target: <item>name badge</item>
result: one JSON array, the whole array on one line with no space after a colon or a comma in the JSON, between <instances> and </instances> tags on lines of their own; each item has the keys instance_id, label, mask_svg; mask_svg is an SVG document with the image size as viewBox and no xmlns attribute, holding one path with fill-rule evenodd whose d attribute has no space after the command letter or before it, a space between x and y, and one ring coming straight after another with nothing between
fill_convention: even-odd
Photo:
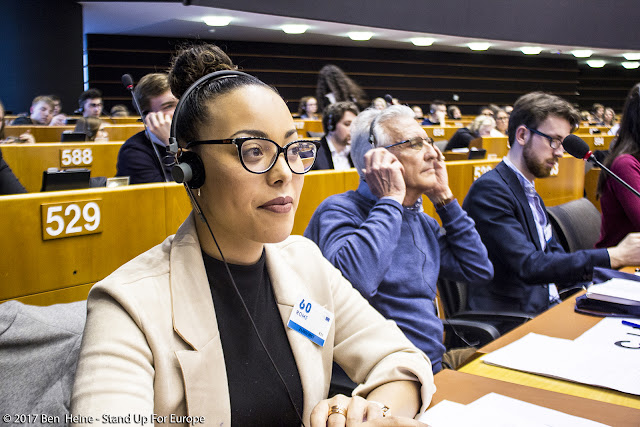
<instances>
[{"instance_id":1,"label":"name badge","mask_svg":"<svg viewBox=\"0 0 640 427\"><path fill-rule=\"evenodd\" d=\"M311 300L301 297L294 306L290 317L287 324L288 327L298 332L316 344L323 347L333 319L333 314L321 305Z\"/></svg>"},{"instance_id":2,"label":"name badge","mask_svg":"<svg viewBox=\"0 0 640 427\"><path fill-rule=\"evenodd\" d=\"M550 223L549 223L545 226L544 231L544 236L545 240L547 243L551 240L552 236L552 227Z\"/></svg>"}]
</instances>

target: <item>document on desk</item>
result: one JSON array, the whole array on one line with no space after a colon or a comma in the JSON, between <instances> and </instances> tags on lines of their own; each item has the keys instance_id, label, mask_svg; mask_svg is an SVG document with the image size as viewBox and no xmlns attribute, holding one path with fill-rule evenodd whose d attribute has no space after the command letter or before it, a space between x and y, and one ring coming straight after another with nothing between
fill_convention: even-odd
<instances>
[{"instance_id":1,"label":"document on desk","mask_svg":"<svg viewBox=\"0 0 640 427\"><path fill-rule=\"evenodd\" d=\"M466 427L470 425L478 427L606 427L606 425L597 422L574 416L495 393L490 393L467 405L448 401L442 401L421 415L419 421L426 423L432 427Z\"/></svg>"},{"instance_id":2,"label":"document on desk","mask_svg":"<svg viewBox=\"0 0 640 427\"><path fill-rule=\"evenodd\" d=\"M531 333L516 341L483 357L482 360L486 363L526 372L612 389L640 396L640 330L623 325L620 318L606 318L576 340L568 340Z\"/></svg>"}]
</instances>

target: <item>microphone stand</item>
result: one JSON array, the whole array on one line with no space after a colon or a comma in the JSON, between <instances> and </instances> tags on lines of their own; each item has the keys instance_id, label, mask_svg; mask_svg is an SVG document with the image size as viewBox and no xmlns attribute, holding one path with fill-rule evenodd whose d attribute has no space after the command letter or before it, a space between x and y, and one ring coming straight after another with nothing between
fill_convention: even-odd
<instances>
[{"instance_id":1,"label":"microphone stand","mask_svg":"<svg viewBox=\"0 0 640 427\"><path fill-rule=\"evenodd\" d=\"M598 161L591 151L588 151L583 160L591 161L605 171L612 177L624 186L635 195L640 198L640 193L619 177L609 169L602 164L602 163Z\"/></svg>"}]
</instances>

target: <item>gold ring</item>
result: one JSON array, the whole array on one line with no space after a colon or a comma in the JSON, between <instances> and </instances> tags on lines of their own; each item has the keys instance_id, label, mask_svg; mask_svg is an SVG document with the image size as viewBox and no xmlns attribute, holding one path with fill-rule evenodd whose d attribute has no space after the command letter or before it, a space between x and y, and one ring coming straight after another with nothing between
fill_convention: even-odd
<instances>
[{"instance_id":1,"label":"gold ring","mask_svg":"<svg viewBox=\"0 0 640 427\"><path fill-rule=\"evenodd\" d=\"M330 407L328 414L328 416L331 416L333 414L338 414L343 415L346 419L347 413L347 409L338 405L334 405Z\"/></svg>"}]
</instances>

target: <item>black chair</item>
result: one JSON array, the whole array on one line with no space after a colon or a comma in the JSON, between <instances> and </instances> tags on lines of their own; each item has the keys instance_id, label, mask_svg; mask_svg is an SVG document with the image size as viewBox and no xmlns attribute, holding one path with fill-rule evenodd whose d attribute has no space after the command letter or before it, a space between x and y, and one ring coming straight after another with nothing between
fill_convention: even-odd
<instances>
[{"instance_id":1,"label":"black chair","mask_svg":"<svg viewBox=\"0 0 640 427\"><path fill-rule=\"evenodd\" d=\"M576 200L559 205L547 208L550 220L558 241L567 252L574 252L578 250L588 249L592 249L599 238L601 226L601 214L593 204L586 198Z\"/></svg>"},{"instance_id":2,"label":"black chair","mask_svg":"<svg viewBox=\"0 0 640 427\"><path fill-rule=\"evenodd\" d=\"M535 317L533 314L521 312L487 311L475 311L467 310L467 301L468 297L467 284L442 278L438 279L438 292L443 308L443 323L447 334L444 345L448 348L454 348L464 346L472 346L479 347L487 344L500 336L500 331L506 331L518 326Z\"/></svg>"}]
</instances>

